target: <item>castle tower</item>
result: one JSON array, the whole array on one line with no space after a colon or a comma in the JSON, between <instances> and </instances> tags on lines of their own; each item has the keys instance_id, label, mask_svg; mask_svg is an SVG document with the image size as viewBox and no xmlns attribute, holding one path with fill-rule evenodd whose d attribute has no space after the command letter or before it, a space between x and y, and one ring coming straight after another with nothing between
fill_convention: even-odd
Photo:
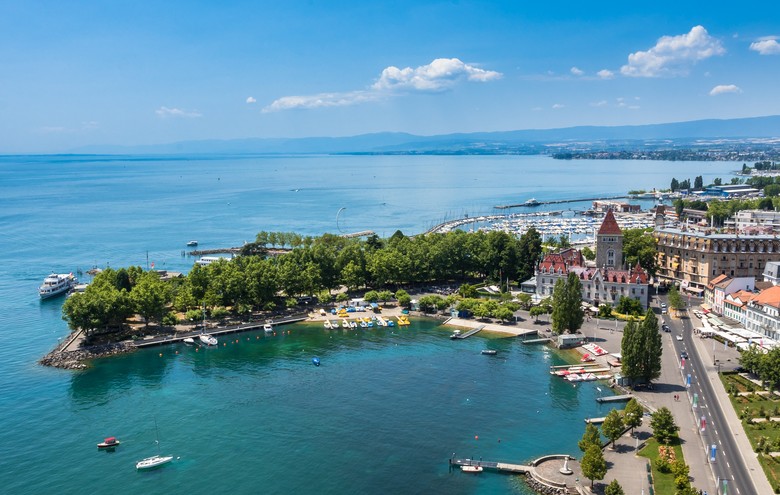
<instances>
[{"instance_id":1,"label":"castle tower","mask_svg":"<svg viewBox=\"0 0 780 495\"><path fill-rule=\"evenodd\" d=\"M596 236L596 263L598 268L622 269L623 245L623 239L622 232L613 214L611 208L607 212Z\"/></svg>"},{"instance_id":2,"label":"castle tower","mask_svg":"<svg viewBox=\"0 0 780 495\"><path fill-rule=\"evenodd\" d=\"M665 206L662 204L658 204L656 207L654 219L654 225L656 230L663 229L665 225Z\"/></svg>"}]
</instances>

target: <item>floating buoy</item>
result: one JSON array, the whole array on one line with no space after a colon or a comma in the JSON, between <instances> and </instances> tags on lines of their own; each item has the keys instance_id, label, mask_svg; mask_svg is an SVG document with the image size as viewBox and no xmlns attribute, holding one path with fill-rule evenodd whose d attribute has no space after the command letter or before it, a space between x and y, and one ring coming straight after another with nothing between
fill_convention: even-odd
<instances>
[{"instance_id":1,"label":"floating buoy","mask_svg":"<svg viewBox=\"0 0 780 495\"><path fill-rule=\"evenodd\" d=\"M198 350L200 349L196 348L196 352L200 351Z\"/></svg>"},{"instance_id":2,"label":"floating buoy","mask_svg":"<svg viewBox=\"0 0 780 495\"><path fill-rule=\"evenodd\" d=\"M226 343L223 343L223 346L226 346Z\"/></svg>"},{"instance_id":3,"label":"floating buoy","mask_svg":"<svg viewBox=\"0 0 780 495\"><path fill-rule=\"evenodd\" d=\"M477 435L475 435L475 440L478 440L479 438L479 436Z\"/></svg>"},{"instance_id":4,"label":"floating buoy","mask_svg":"<svg viewBox=\"0 0 780 495\"><path fill-rule=\"evenodd\" d=\"M162 357L164 355L161 353L160 352L159 357Z\"/></svg>"},{"instance_id":5,"label":"floating buoy","mask_svg":"<svg viewBox=\"0 0 780 495\"><path fill-rule=\"evenodd\" d=\"M176 352L174 353L178 355L180 353L178 351L174 351Z\"/></svg>"}]
</instances>

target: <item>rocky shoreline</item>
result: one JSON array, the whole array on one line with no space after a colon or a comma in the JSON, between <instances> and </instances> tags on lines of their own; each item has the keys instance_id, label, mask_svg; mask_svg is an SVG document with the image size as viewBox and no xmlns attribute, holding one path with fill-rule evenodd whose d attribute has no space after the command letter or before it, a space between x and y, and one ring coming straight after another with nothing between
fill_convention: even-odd
<instances>
[{"instance_id":1,"label":"rocky shoreline","mask_svg":"<svg viewBox=\"0 0 780 495\"><path fill-rule=\"evenodd\" d=\"M56 368L72 370L84 369L88 367L83 361L92 359L116 355L136 351L135 347L128 343L122 342L117 343L86 347L75 351L64 351L59 347L46 355L39 360L39 364Z\"/></svg>"}]
</instances>

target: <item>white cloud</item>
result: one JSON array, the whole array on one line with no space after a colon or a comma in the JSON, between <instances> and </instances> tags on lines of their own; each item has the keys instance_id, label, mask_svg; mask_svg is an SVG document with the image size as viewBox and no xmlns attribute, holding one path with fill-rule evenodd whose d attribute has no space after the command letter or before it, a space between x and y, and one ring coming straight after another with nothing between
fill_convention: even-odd
<instances>
[{"instance_id":1,"label":"white cloud","mask_svg":"<svg viewBox=\"0 0 780 495\"><path fill-rule=\"evenodd\" d=\"M379 90L391 90L440 91L451 87L461 80L485 82L500 78L502 74L498 72L484 70L465 63L456 58L448 59L441 58L433 60L430 64L421 66L414 69L408 67L401 69L391 66L384 69L379 79L372 85L372 89Z\"/></svg>"},{"instance_id":2,"label":"white cloud","mask_svg":"<svg viewBox=\"0 0 780 495\"><path fill-rule=\"evenodd\" d=\"M740 93L743 91L737 86L732 84L730 85L718 85L713 88L709 93L710 96L714 96L722 94L731 93Z\"/></svg>"},{"instance_id":3,"label":"white cloud","mask_svg":"<svg viewBox=\"0 0 780 495\"><path fill-rule=\"evenodd\" d=\"M576 67L572 67L570 70L571 74L575 75L576 76L582 76L584 73L584 71Z\"/></svg>"},{"instance_id":4,"label":"white cloud","mask_svg":"<svg viewBox=\"0 0 780 495\"><path fill-rule=\"evenodd\" d=\"M607 104L609 103L605 100L601 100L599 101L590 103L590 106L595 107L601 107L609 105Z\"/></svg>"},{"instance_id":5,"label":"white cloud","mask_svg":"<svg viewBox=\"0 0 780 495\"><path fill-rule=\"evenodd\" d=\"M257 101L254 97L250 96L246 99L246 103L249 104L257 103L255 102Z\"/></svg>"},{"instance_id":6,"label":"white cloud","mask_svg":"<svg viewBox=\"0 0 780 495\"><path fill-rule=\"evenodd\" d=\"M653 77L683 75L687 74L688 67L699 61L718 55L724 54L725 50L720 41L709 35L705 28L699 25L693 27L689 33L675 36L664 36L659 39L655 46L646 51L639 51L632 53L628 56L628 64L621 67L621 73L626 76L637 77Z\"/></svg>"},{"instance_id":7,"label":"white cloud","mask_svg":"<svg viewBox=\"0 0 780 495\"><path fill-rule=\"evenodd\" d=\"M322 93L313 95L285 96L274 101L263 109L264 113L297 108L317 108L343 106L375 101L393 96L415 92L440 92L450 89L460 82L486 82L502 78L502 73L486 70L467 64L456 58L447 59L441 58L434 60L429 64L413 68L407 67L402 69L392 66L385 68L378 79L368 89L344 92Z\"/></svg>"},{"instance_id":8,"label":"white cloud","mask_svg":"<svg viewBox=\"0 0 780 495\"><path fill-rule=\"evenodd\" d=\"M552 105L552 109L560 109L565 107L565 105L558 103L556 103Z\"/></svg>"},{"instance_id":9,"label":"white cloud","mask_svg":"<svg viewBox=\"0 0 780 495\"><path fill-rule=\"evenodd\" d=\"M161 118L197 118L202 116L202 114L196 111L188 111L176 108L171 108L163 106L158 109L154 112Z\"/></svg>"},{"instance_id":10,"label":"white cloud","mask_svg":"<svg viewBox=\"0 0 780 495\"><path fill-rule=\"evenodd\" d=\"M300 108L305 108L309 109L330 107L345 106L377 100L382 96L379 93L367 91L352 91L354 92L334 93L321 93L316 95L300 96L286 96L278 99L262 110L265 113Z\"/></svg>"},{"instance_id":11,"label":"white cloud","mask_svg":"<svg viewBox=\"0 0 780 495\"><path fill-rule=\"evenodd\" d=\"M780 54L780 43L774 38L768 38L756 42L752 42L749 49L757 52L762 55L776 55Z\"/></svg>"},{"instance_id":12,"label":"white cloud","mask_svg":"<svg viewBox=\"0 0 780 495\"><path fill-rule=\"evenodd\" d=\"M604 69L597 72L598 77L602 79L611 79L614 77L614 73L612 71L605 69Z\"/></svg>"}]
</instances>

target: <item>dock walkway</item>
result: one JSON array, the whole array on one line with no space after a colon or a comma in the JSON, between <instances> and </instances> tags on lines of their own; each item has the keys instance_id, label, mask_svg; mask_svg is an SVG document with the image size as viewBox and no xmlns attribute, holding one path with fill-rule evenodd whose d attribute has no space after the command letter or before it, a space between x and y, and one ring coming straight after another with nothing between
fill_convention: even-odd
<instances>
[{"instance_id":1,"label":"dock walkway","mask_svg":"<svg viewBox=\"0 0 780 495\"><path fill-rule=\"evenodd\" d=\"M181 342L188 337L196 337L202 332L199 330L151 338L138 341L133 341L132 345L137 348L141 348ZM255 322L219 328L207 329L206 333L215 337L228 334L262 329L267 322ZM270 322L272 326L298 322L306 320L309 315L295 315L276 320Z\"/></svg>"},{"instance_id":2,"label":"dock walkway","mask_svg":"<svg viewBox=\"0 0 780 495\"><path fill-rule=\"evenodd\" d=\"M498 471L502 471L516 473L525 474L529 473L533 470L532 466L517 464L504 463L491 461L485 461L470 459L451 459L450 464L454 466L477 466Z\"/></svg>"},{"instance_id":3,"label":"dock walkway","mask_svg":"<svg viewBox=\"0 0 780 495\"><path fill-rule=\"evenodd\" d=\"M484 329L486 325L481 325L467 332L462 334L454 335L453 339L465 339L473 335L474 335Z\"/></svg>"},{"instance_id":4,"label":"dock walkway","mask_svg":"<svg viewBox=\"0 0 780 495\"><path fill-rule=\"evenodd\" d=\"M595 400L600 403L608 403L615 402L628 401L634 397L632 394L626 394L624 395L620 395L604 397L599 397Z\"/></svg>"}]
</instances>

